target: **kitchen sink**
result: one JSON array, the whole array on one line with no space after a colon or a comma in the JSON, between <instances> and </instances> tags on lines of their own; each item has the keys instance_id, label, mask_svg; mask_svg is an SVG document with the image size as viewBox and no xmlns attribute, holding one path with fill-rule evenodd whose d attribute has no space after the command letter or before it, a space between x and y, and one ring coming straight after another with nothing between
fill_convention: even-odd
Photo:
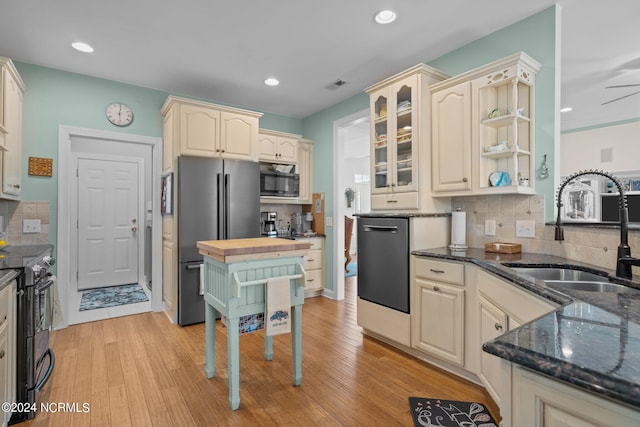
<instances>
[{"instance_id":1,"label":"kitchen sink","mask_svg":"<svg viewBox=\"0 0 640 427\"><path fill-rule=\"evenodd\" d=\"M602 282L590 281L551 280L545 281L545 285L549 287L560 291L567 290L604 293L640 293L640 290L622 285L609 282Z\"/></svg>"},{"instance_id":2,"label":"kitchen sink","mask_svg":"<svg viewBox=\"0 0 640 427\"><path fill-rule=\"evenodd\" d=\"M552 267L520 267L509 267L516 272L530 276L543 281L545 285L553 289L560 290L567 290L606 293L640 293L640 290L619 284L608 282L606 277L593 273L580 270Z\"/></svg>"},{"instance_id":3,"label":"kitchen sink","mask_svg":"<svg viewBox=\"0 0 640 427\"><path fill-rule=\"evenodd\" d=\"M519 273L525 274L544 281L568 281L591 282L607 282L607 277L580 270L550 267L552 268L542 267L511 267L511 269Z\"/></svg>"}]
</instances>

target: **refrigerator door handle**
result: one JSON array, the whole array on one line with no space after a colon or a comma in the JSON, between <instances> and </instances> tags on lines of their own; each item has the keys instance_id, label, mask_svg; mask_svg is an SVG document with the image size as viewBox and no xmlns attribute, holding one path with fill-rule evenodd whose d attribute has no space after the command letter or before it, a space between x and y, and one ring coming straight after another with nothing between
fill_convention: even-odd
<instances>
[{"instance_id":1,"label":"refrigerator door handle","mask_svg":"<svg viewBox=\"0 0 640 427\"><path fill-rule=\"evenodd\" d=\"M223 207L225 202L224 199L224 194L222 190L222 186L221 177L222 174L218 173L216 177L217 181L217 205L218 227L218 237L220 240L227 239L224 233L223 222L226 219L223 219Z\"/></svg>"},{"instance_id":2,"label":"refrigerator door handle","mask_svg":"<svg viewBox=\"0 0 640 427\"><path fill-rule=\"evenodd\" d=\"M224 194L225 202L224 206L225 210L224 215L224 239L228 239L230 235L229 229L230 207L231 202L230 193L230 174L224 174Z\"/></svg>"}]
</instances>

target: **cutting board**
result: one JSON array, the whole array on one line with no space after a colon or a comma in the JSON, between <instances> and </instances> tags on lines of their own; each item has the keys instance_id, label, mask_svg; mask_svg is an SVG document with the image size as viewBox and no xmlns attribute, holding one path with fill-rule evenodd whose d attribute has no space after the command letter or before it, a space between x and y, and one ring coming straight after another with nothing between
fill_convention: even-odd
<instances>
[{"instance_id":1,"label":"cutting board","mask_svg":"<svg viewBox=\"0 0 640 427\"><path fill-rule=\"evenodd\" d=\"M246 239L212 240L208 241L198 241L197 244L201 254L219 259L225 259L232 257L247 259L253 256L257 258L263 258L263 254L273 253L276 258L278 253L294 251L305 251L309 249L310 243L301 241L277 238L248 238Z\"/></svg>"}]
</instances>

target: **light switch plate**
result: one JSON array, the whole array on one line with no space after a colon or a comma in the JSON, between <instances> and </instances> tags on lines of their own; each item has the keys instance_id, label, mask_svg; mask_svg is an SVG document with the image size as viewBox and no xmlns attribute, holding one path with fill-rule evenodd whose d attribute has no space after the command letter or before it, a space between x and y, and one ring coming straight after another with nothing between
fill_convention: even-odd
<instances>
[{"instance_id":1,"label":"light switch plate","mask_svg":"<svg viewBox=\"0 0 640 427\"><path fill-rule=\"evenodd\" d=\"M495 236L496 234L496 220L485 220L485 224L484 233L487 236Z\"/></svg>"},{"instance_id":2,"label":"light switch plate","mask_svg":"<svg viewBox=\"0 0 640 427\"><path fill-rule=\"evenodd\" d=\"M516 237L535 238L535 221L525 220L516 220Z\"/></svg>"},{"instance_id":3,"label":"light switch plate","mask_svg":"<svg viewBox=\"0 0 640 427\"><path fill-rule=\"evenodd\" d=\"M41 221L39 220L23 220L23 233L27 234L30 233L40 233L41 229Z\"/></svg>"},{"instance_id":4,"label":"light switch plate","mask_svg":"<svg viewBox=\"0 0 640 427\"><path fill-rule=\"evenodd\" d=\"M329 216L327 216L326 219L326 226L331 227L333 226L333 217Z\"/></svg>"}]
</instances>

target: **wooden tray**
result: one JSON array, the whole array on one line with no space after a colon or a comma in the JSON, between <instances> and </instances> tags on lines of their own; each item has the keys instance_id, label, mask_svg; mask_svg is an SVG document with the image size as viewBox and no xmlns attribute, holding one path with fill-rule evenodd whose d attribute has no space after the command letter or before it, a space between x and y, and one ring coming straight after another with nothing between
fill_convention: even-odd
<instances>
[{"instance_id":1,"label":"wooden tray","mask_svg":"<svg viewBox=\"0 0 640 427\"><path fill-rule=\"evenodd\" d=\"M495 242L485 243L485 250L486 252L511 254L516 253L521 253L521 244L515 243Z\"/></svg>"}]
</instances>

